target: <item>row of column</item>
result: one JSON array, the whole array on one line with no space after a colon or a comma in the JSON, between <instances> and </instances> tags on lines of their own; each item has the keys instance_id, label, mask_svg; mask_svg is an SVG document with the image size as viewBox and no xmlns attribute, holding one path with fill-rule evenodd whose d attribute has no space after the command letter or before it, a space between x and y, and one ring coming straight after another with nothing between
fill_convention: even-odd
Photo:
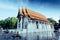
<instances>
[{"instance_id":1,"label":"row of column","mask_svg":"<svg viewBox=\"0 0 60 40\"><path fill-rule=\"evenodd\" d=\"M26 24L27 23L27 28L29 28L29 27L34 27L31 29L36 28L37 29L37 25L36 25L36 22L33 23L31 19L30 22L27 21L27 22L25 22L22 24L23 21L22 21L22 17L20 21L18 20L18 22L17 22L17 29L22 30L22 26L24 27L25 25L24 24ZM48 30L51 30L52 29L50 24L45 24L45 23L42 24L42 23L39 22L38 20L38 29L40 29L40 30L45 30L46 31L47 30L48 31ZM29 25L31 25L29 26ZM28 22L28 23L27 22ZM23 25L24 25L24 26Z\"/></svg>"},{"instance_id":2,"label":"row of column","mask_svg":"<svg viewBox=\"0 0 60 40\"><path fill-rule=\"evenodd\" d=\"M24 19L24 23L22 24L23 21L23 18L21 17L21 20L18 19L18 22L17 22L17 30L19 30L22 31L24 29L23 27L25 27L25 23L27 26L26 26L26 29L27 31L53 31L53 28L51 28L51 25L47 23L44 22L43 23L38 21L38 29L37 29L36 21L35 22L32 22L32 20L26 20L27 18ZM29 21L31 21L29 22ZM22 27L22 26L24 26ZM27 23L27 24L26 23Z\"/></svg>"}]
</instances>

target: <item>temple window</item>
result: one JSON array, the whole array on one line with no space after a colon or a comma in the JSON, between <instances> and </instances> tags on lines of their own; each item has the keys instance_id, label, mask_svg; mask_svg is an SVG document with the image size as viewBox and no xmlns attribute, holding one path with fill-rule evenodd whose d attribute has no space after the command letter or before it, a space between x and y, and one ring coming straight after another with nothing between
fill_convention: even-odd
<instances>
[{"instance_id":1,"label":"temple window","mask_svg":"<svg viewBox=\"0 0 60 40\"><path fill-rule=\"evenodd\" d=\"M22 23L22 30L24 27L24 18L23 16Z\"/></svg>"},{"instance_id":2,"label":"temple window","mask_svg":"<svg viewBox=\"0 0 60 40\"><path fill-rule=\"evenodd\" d=\"M19 29L20 27L20 22L18 25Z\"/></svg>"},{"instance_id":3,"label":"temple window","mask_svg":"<svg viewBox=\"0 0 60 40\"><path fill-rule=\"evenodd\" d=\"M25 29L27 29L27 27L28 23L26 21L25 25Z\"/></svg>"},{"instance_id":4,"label":"temple window","mask_svg":"<svg viewBox=\"0 0 60 40\"><path fill-rule=\"evenodd\" d=\"M37 30L39 28L38 25L38 21L36 21Z\"/></svg>"},{"instance_id":5,"label":"temple window","mask_svg":"<svg viewBox=\"0 0 60 40\"><path fill-rule=\"evenodd\" d=\"M20 20L18 20L19 24L18 23L20 29Z\"/></svg>"},{"instance_id":6,"label":"temple window","mask_svg":"<svg viewBox=\"0 0 60 40\"><path fill-rule=\"evenodd\" d=\"M28 20L30 24L31 21L32 20Z\"/></svg>"},{"instance_id":7,"label":"temple window","mask_svg":"<svg viewBox=\"0 0 60 40\"><path fill-rule=\"evenodd\" d=\"M32 23L36 22L34 21L36 20L32 20Z\"/></svg>"},{"instance_id":8,"label":"temple window","mask_svg":"<svg viewBox=\"0 0 60 40\"><path fill-rule=\"evenodd\" d=\"M20 23L20 18L19 21Z\"/></svg>"}]
</instances>

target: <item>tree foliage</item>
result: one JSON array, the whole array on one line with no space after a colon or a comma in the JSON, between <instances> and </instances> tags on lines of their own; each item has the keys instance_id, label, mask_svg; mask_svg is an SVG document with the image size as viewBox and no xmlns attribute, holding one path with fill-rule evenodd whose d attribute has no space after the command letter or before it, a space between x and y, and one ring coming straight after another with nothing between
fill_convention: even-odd
<instances>
[{"instance_id":1,"label":"tree foliage","mask_svg":"<svg viewBox=\"0 0 60 40\"><path fill-rule=\"evenodd\" d=\"M49 22L50 22L54 25L56 23L57 23L54 19L50 18L48 18Z\"/></svg>"},{"instance_id":2,"label":"tree foliage","mask_svg":"<svg viewBox=\"0 0 60 40\"><path fill-rule=\"evenodd\" d=\"M54 25L54 29L57 30L59 29L58 24L54 19L50 18L47 19Z\"/></svg>"},{"instance_id":3,"label":"tree foliage","mask_svg":"<svg viewBox=\"0 0 60 40\"><path fill-rule=\"evenodd\" d=\"M0 20L0 26L4 27L2 28L5 29L15 29L17 26L17 18L13 17L9 18L11 17L9 17L4 20Z\"/></svg>"}]
</instances>

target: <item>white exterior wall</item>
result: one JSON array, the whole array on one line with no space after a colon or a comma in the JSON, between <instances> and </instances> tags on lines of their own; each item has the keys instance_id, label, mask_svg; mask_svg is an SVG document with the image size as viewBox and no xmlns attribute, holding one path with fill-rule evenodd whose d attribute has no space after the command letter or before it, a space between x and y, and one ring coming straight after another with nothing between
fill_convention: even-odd
<instances>
[{"instance_id":1,"label":"white exterior wall","mask_svg":"<svg viewBox=\"0 0 60 40\"><path fill-rule=\"evenodd\" d=\"M25 33L38 32L40 33L40 36L51 36L52 37L53 32L53 28L51 28L50 24L45 23L47 24L41 22L41 24L39 20L38 21L38 30L37 28L36 21L32 22L33 21L29 19L28 21L28 18L25 17L24 20L24 27L22 30L22 23L21 25L22 21L22 18L20 22L20 28L19 25L19 19L17 25L17 30L20 32ZM27 29L24 29L25 28L25 24L27 23ZM29 23L29 21L30 21L30 22Z\"/></svg>"},{"instance_id":2,"label":"white exterior wall","mask_svg":"<svg viewBox=\"0 0 60 40\"><path fill-rule=\"evenodd\" d=\"M32 21L31 19L29 23L28 21L28 25L27 28L28 32L35 32L36 30L36 22L32 23Z\"/></svg>"}]
</instances>

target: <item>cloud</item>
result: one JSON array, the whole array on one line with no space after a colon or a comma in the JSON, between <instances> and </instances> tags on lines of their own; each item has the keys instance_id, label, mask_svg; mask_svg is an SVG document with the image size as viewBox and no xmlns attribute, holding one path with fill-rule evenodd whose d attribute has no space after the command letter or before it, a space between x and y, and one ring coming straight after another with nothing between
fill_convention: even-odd
<instances>
[{"instance_id":1,"label":"cloud","mask_svg":"<svg viewBox=\"0 0 60 40\"><path fill-rule=\"evenodd\" d=\"M54 20L58 22L59 18L59 16L55 16L57 17L52 17Z\"/></svg>"},{"instance_id":2,"label":"cloud","mask_svg":"<svg viewBox=\"0 0 60 40\"><path fill-rule=\"evenodd\" d=\"M0 3L0 8L2 9L11 10L15 10L19 7L16 6L13 6L9 4Z\"/></svg>"}]
</instances>

